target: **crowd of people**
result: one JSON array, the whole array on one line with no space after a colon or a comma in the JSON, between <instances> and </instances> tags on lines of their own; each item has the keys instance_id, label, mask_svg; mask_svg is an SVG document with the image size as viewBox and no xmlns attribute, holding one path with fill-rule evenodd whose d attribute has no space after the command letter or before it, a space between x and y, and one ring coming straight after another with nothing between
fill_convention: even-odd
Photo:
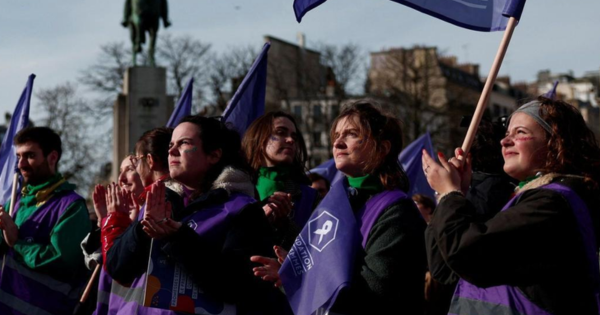
<instances>
[{"instance_id":1,"label":"crowd of people","mask_svg":"<svg viewBox=\"0 0 600 315\"><path fill-rule=\"evenodd\" d=\"M96 186L92 194L95 219L91 221L84 200L59 172L62 142L55 131L41 126L21 130L14 139L22 185L15 198L0 208L0 314L265 314L436 314L600 314L600 271L598 259L600 188L600 147L577 109L564 102L541 97L520 107L507 119L507 126L483 124L472 152L466 153L458 147L449 159L439 152L436 159L423 150L423 171L438 200L408 193L411 182L397 159L403 147L401 121L367 98L347 105L333 122L330 134L335 167L345 176L331 183L319 175L307 173L307 149L294 117L284 112L268 112L254 121L242 137L218 119L196 115L183 118L174 129L158 128L145 132L135 145L135 151L122 159L117 183Z\"/></svg>"}]
</instances>

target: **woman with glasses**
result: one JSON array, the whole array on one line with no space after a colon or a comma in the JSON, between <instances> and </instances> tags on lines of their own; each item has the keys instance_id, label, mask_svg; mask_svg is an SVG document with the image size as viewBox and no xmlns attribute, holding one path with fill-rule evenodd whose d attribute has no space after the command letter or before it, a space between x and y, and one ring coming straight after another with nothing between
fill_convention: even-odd
<instances>
[{"instance_id":1,"label":"woman with glasses","mask_svg":"<svg viewBox=\"0 0 600 315\"><path fill-rule=\"evenodd\" d=\"M261 207L253 200L254 188L246 164L241 152L239 135L217 119L198 116L189 116L184 118L174 130L169 144L168 155L169 175L183 186L181 194L170 189L160 180L152 185L139 220L135 221L115 242L107 254L107 270L115 280L131 287L111 291L111 308L114 314L175 314L179 311L188 313L237 314L275 314L268 299L277 290L252 275L249 257L253 255L264 255L270 252L273 243L268 222ZM123 209L128 200L115 193L117 208ZM146 307L141 293L147 283L155 286L146 293Z\"/></svg>"},{"instance_id":2,"label":"woman with glasses","mask_svg":"<svg viewBox=\"0 0 600 315\"><path fill-rule=\"evenodd\" d=\"M305 173L306 169L307 149L302 136L293 117L286 113L278 111L264 114L253 122L244 135L242 147L248 161L255 173L256 179L256 188L259 200L263 201L265 212L275 230L276 236L276 244L286 249L290 248L297 235L308 219L319 200L317 191L309 187L311 183Z\"/></svg>"},{"instance_id":3,"label":"woman with glasses","mask_svg":"<svg viewBox=\"0 0 600 315\"><path fill-rule=\"evenodd\" d=\"M463 195L470 181L470 162L459 148L455 156L448 161L439 153L440 164L424 152L423 165L429 184L441 197L426 232L430 268L434 277L443 282L451 282L457 275L460 279L449 312L453 314L599 314L600 279L597 254L600 196L597 183L600 178L600 150L593 134L577 109L566 103L541 97L522 106L511 115L506 135L501 141L505 172L520 182L514 196L501 211L486 221L478 221L477 210Z\"/></svg>"}]
</instances>

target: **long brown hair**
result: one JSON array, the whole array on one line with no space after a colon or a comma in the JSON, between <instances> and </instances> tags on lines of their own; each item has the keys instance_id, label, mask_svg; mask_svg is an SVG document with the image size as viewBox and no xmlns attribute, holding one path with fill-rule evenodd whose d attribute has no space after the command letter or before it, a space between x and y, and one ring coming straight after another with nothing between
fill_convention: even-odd
<instances>
[{"instance_id":1,"label":"long brown hair","mask_svg":"<svg viewBox=\"0 0 600 315\"><path fill-rule=\"evenodd\" d=\"M295 140L297 146L293 162L291 166L292 175L295 179L305 183L310 183L305 174L306 170L307 152L306 145L295 120L293 116L281 111L274 111L265 114L255 120L249 127L242 140L242 149L251 168L256 172L261 166L263 161L266 157L266 153L265 149L270 138L273 133L274 119L281 117L289 119L293 124L296 129L298 136Z\"/></svg>"},{"instance_id":2,"label":"long brown hair","mask_svg":"<svg viewBox=\"0 0 600 315\"><path fill-rule=\"evenodd\" d=\"M373 100L367 99L363 99L354 102L346 107L333 122L330 136L333 144L335 141L335 132L337 125L342 118L354 119L357 123L361 138L364 139L364 149L370 158L364 162L362 169L365 174L372 174L378 176L383 186L389 190L396 189L400 189L406 192L409 190L409 180L398 160L398 156L402 149L403 145L401 125L400 121L390 114L385 113L380 109L380 105ZM389 142L390 147L386 154L385 141Z\"/></svg>"},{"instance_id":3,"label":"long brown hair","mask_svg":"<svg viewBox=\"0 0 600 315\"><path fill-rule=\"evenodd\" d=\"M542 169L543 172L551 172L584 176L589 180L593 180L597 183L600 179L600 149L594 134L588 127L579 111L573 106L563 101L549 99L542 96L537 99L541 103L539 115L552 127L552 133L547 133L547 145L548 151L545 164Z\"/></svg>"}]
</instances>

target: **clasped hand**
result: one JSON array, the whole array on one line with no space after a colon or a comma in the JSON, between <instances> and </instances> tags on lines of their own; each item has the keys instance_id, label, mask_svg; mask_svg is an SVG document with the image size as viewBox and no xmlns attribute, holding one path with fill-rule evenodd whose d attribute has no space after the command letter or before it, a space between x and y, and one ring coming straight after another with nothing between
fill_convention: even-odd
<instances>
[{"instance_id":1,"label":"clasped hand","mask_svg":"<svg viewBox=\"0 0 600 315\"><path fill-rule=\"evenodd\" d=\"M172 208L170 202L165 201L165 185L161 182L157 182L152 185L151 189L147 194L143 220L141 222L144 231L153 239L162 239L176 232L182 225L180 222L175 221L171 218L172 214Z\"/></svg>"},{"instance_id":2,"label":"clasped hand","mask_svg":"<svg viewBox=\"0 0 600 315\"><path fill-rule=\"evenodd\" d=\"M471 180L471 159L470 155L465 158L465 152L460 148L455 148L455 156L447 160L441 151L438 155L439 164L424 149L422 152L422 166L428 182L432 189L441 195L454 191L460 191L466 194Z\"/></svg>"},{"instance_id":3,"label":"clasped hand","mask_svg":"<svg viewBox=\"0 0 600 315\"><path fill-rule=\"evenodd\" d=\"M2 229L4 239L9 247L13 247L16 243L18 238L18 228L10 216L8 212L7 213L1 205L0 208L0 229Z\"/></svg>"}]
</instances>

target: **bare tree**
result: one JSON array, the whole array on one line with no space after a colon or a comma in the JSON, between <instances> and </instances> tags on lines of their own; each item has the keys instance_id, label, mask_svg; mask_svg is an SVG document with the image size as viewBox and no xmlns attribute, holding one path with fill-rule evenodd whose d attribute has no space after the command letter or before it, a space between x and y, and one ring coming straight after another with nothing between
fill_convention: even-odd
<instances>
[{"instance_id":1,"label":"bare tree","mask_svg":"<svg viewBox=\"0 0 600 315\"><path fill-rule=\"evenodd\" d=\"M316 48L321 54L321 63L325 66L331 69L335 77L336 89L336 94L339 99L345 99L350 92L358 89L364 79L364 75L361 71L365 65L364 55L360 46L353 43L349 43L338 46L324 43L319 43Z\"/></svg>"},{"instance_id":2,"label":"bare tree","mask_svg":"<svg viewBox=\"0 0 600 315\"><path fill-rule=\"evenodd\" d=\"M188 35L175 37L167 33L160 37L160 43L157 48L157 62L167 68L168 82L168 90L178 96L182 93L188 80L193 77L196 83L201 85L206 81L205 77L209 66L208 59L208 53L210 49L210 44L206 44Z\"/></svg>"},{"instance_id":3,"label":"bare tree","mask_svg":"<svg viewBox=\"0 0 600 315\"><path fill-rule=\"evenodd\" d=\"M92 125L86 109L86 101L78 95L77 89L73 84L65 83L52 88L41 89L36 95L39 100L38 107L45 115L38 125L49 126L61 136L63 151L59 164L59 169L65 178L77 185L81 193L87 193L89 188L92 184L92 180L96 164L98 151L94 145L96 138L92 129Z\"/></svg>"},{"instance_id":4,"label":"bare tree","mask_svg":"<svg viewBox=\"0 0 600 315\"><path fill-rule=\"evenodd\" d=\"M437 50L433 47L416 47L409 49L395 49L371 54L371 67L369 73L368 90L369 94L390 103L404 123L405 136L408 144L425 132L429 132L440 150L450 152L459 142L463 132L459 128L460 116L471 113L481 89L481 83L478 77L456 68L454 64L448 64L445 57L439 56Z\"/></svg>"},{"instance_id":5,"label":"bare tree","mask_svg":"<svg viewBox=\"0 0 600 315\"><path fill-rule=\"evenodd\" d=\"M226 52L220 55L212 54L209 62L211 66L208 76L207 86L212 96L212 103L216 108L216 112L222 112L226 107L228 102L232 95L236 90L251 67L258 52L253 46L239 46L230 49Z\"/></svg>"}]
</instances>

